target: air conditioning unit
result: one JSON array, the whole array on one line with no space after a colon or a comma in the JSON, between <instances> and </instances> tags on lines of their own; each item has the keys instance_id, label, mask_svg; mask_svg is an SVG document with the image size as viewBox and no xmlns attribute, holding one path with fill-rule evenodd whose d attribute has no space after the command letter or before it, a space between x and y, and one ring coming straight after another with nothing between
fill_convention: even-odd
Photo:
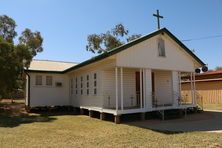
<instances>
[{"instance_id":1,"label":"air conditioning unit","mask_svg":"<svg viewBox=\"0 0 222 148\"><path fill-rule=\"evenodd\" d=\"M56 87L62 87L62 82L57 82L55 83Z\"/></svg>"}]
</instances>

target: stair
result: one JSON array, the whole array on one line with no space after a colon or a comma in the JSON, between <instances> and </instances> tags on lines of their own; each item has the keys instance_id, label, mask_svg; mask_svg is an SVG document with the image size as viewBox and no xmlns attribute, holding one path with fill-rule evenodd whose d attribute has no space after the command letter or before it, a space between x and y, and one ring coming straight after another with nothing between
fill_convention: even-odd
<instances>
[{"instance_id":1,"label":"stair","mask_svg":"<svg viewBox=\"0 0 222 148\"><path fill-rule=\"evenodd\" d=\"M173 109L169 110L161 110L156 112L156 115L163 120L175 119L180 118L184 116L184 110L178 109Z\"/></svg>"}]
</instances>

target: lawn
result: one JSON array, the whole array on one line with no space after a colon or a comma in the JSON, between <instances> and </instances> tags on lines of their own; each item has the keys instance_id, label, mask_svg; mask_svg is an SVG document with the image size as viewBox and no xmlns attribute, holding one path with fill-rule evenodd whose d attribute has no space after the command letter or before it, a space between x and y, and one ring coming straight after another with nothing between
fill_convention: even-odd
<instances>
[{"instance_id":1,"label":"lawn","mask_svg":"<svg viewBox=\"0 0 222 148\"><path fill-rule=\"evenodd\" d=\"M0 147L71 147L218 147L222 146L222 133L197 132L188 132L184 133L178 132L173 133L164 131L156 131L131 125L126 123L120 124L114 124L113 122L105 121L81 115L55 115L29 114L24 111L22 102L15 102L14 104L8 103L1 103L0 108Z\"/></svg>"}]
</instances>

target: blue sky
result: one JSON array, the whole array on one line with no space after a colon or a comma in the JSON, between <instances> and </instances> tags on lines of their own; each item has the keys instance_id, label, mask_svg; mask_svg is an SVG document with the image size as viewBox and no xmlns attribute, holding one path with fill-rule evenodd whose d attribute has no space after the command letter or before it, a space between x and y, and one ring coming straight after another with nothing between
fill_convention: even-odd
<instances>
[{"instance_id":1,"label":"blue sky","mask_svg":"<svg viewBox=\"0 0 222 148\"><path fill-rule=\"evenodd\" d=\"M129 29L130 34L137 33L144 35L156 30L156 19L152 15L158 9L160 10L160 14L164 16L164 18L161 22L161 27L166 27L181 40L218 35L222 35L222 0L188 0L184 1L172 0L165 1L157 0L0 0L0 15L6 14L14 19L18 25L16 29L18 33L27 28L40 31L44 39L44 51L35 57L37 59L44 59L66 61L81 62L95 55L86 51L85 47L87 43L87 35L94 33L101 33L111 29L116 23L122 23ZM208 64L209 68L213 68L217 66L222 66L222 62L221 58L222 52L222 37L221 37L202 40L194 40L184 43L188 47L195 50L195 54L199 56L204 62Z\"/></svg>"}]
</instances>

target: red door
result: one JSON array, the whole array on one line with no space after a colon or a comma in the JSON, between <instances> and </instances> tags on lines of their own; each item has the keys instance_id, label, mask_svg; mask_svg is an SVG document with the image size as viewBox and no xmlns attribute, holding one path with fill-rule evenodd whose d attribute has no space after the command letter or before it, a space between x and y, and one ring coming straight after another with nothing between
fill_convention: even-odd
<instances>
[{"instance_id":1,"label":"red door","mask_svg":"<svg viewBox=\"0 0 222 148\"><path fill-rule=\"evenodd\" d=\"M136 72L135 76L136 76L135 80L136 78L136 105L139 106L140 106L140 94L144 92L140 90L142 90L142 88L140 88L140 72Z\"/></svg>"},{"instance_id":2,"label":"red door","mask_svg":"<svg viewBox=\"0 0 222 148\"><path fill-rule=\"evenodd\" d=\"M151 76L152 86L152 102L153 106L156 106L157 105L157 101L155 95L155 75L153 71L152 73L152 78Z\"/></svg>"}]
</instances>

